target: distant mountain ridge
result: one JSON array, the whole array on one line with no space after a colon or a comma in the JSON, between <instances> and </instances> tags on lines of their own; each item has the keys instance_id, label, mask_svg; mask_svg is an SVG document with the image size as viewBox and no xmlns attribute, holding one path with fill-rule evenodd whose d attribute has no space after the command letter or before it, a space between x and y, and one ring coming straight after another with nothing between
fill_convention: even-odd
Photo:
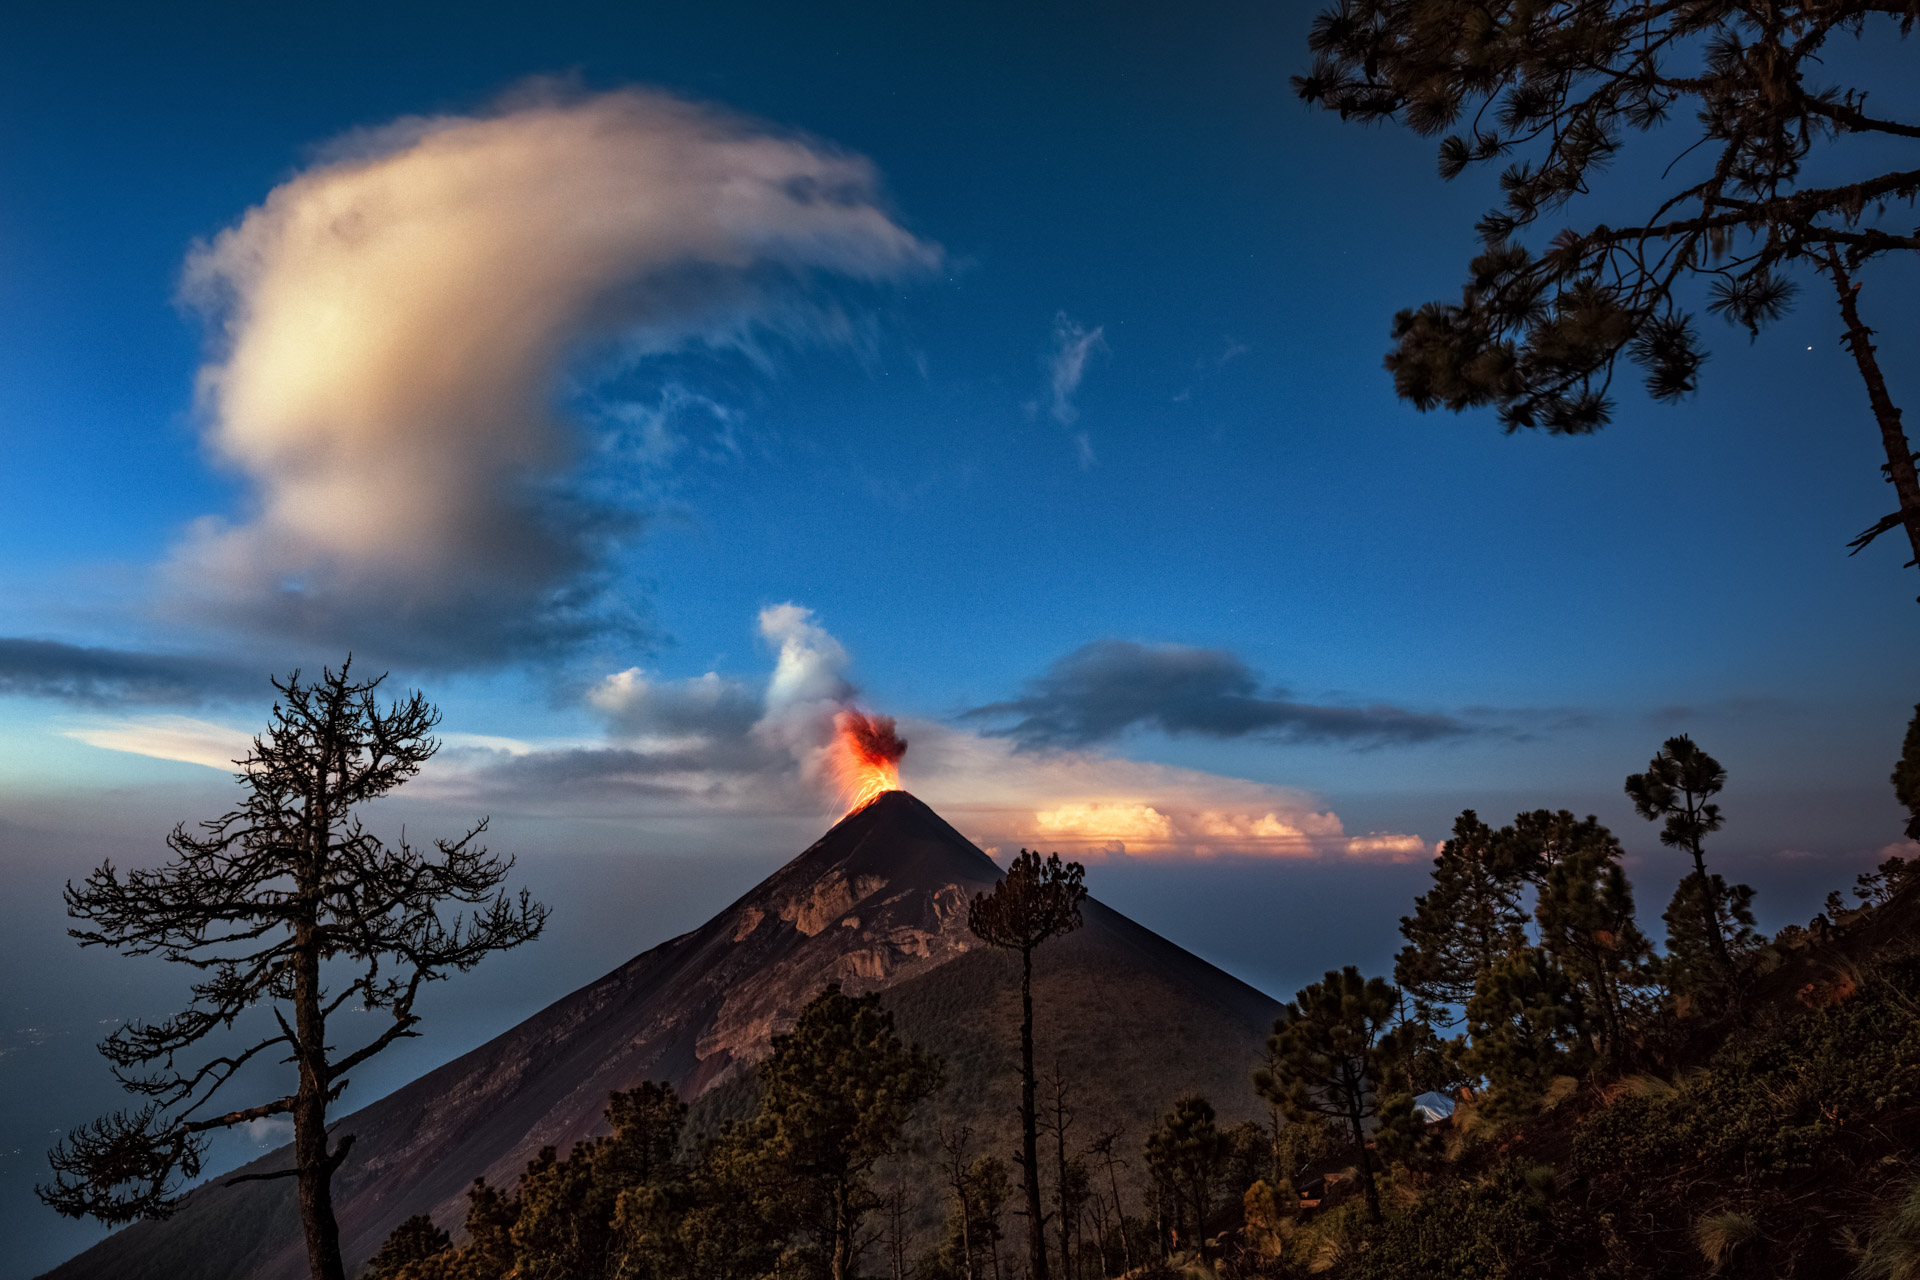
<instances>
[{"instance_id":1,"label":"distant mountain ridge","mask_svg":"<svg viewBox=\"0 0 1920 1280\"><path fill-rule=\"evenodd\" d=\"M966 904L1001 876L992 860L917 798L895 790L841 821L816 843L698 929L661 944L481 1046L342 1120L337 1132L357 1135L352 1157L335 1178L335 1199L350 1267L367 1259L400 1220L423 1211L457 1228L473 1177L509 1187L542 1146L562 1149L603 1130L608 1092L663 1079L691 1100L749 1069L806 1001L832 980L855 992L883 991L902 1031L945 1057L949 1082L937 1107L975 1126L986 1150L1009 1147L1018 997L1007 955L986 950L966 929ZM1254 1110L1247 1076L1278 1008L1272 999L1095 901L1087 902L1085 929L1044 947L1035 966L1041 1060L1059 1063L1078 1082L1087 1123L1121 1127L1137 1138L1174 1095L1189 1088L1207 1092L1228 1118ZM201 1187L166 1221L135 1224L48 1273L46 1280L296 1280L307 1273L289 1182ZM246 1172L285 1167L283 1150L253 1163Z\"/></svg>"}]
</instances>

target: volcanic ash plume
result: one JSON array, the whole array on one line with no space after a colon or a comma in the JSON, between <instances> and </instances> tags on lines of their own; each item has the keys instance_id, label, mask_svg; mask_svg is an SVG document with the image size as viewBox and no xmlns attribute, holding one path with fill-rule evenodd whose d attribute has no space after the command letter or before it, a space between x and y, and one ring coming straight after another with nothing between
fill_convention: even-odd
<instances>
[{"instance_id":1,"label":"volcanic ash plume","mask_svg":"<svg viewBox=\"0 0 1920 1280\"><path fill-rule=\"evenodd\" d=\"M909 744L897 735L894 718L885 716L870 716L849 707L838 712L835 717L836 736L831 749L830 764L849 814L856 811L886 792L900 789L898 763Z\"/></svg>"}]
</instances>

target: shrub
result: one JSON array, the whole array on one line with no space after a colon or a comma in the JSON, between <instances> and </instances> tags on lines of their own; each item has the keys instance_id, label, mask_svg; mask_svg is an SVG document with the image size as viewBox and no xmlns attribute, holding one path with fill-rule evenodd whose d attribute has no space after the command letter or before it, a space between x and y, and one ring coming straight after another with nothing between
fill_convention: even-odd
<instances>
[{"instance_id":1,"label":"shrub","mask_svg":"<svg viewBox=\"0 0 1920 1280\"><path fill-rule=\"evenodd\" d=\"M1440 1187L1409 1209L1389 1215L1343 1275L1356 1280L1399 1280L1416 1276L1426 1280L1486 1280L1490 1277L1555 1274L1552 1259L1556 1233L1550 1206L1553 1170L1510 1160L1481 1181L1457 1181Z\"/></svg>"}]
</instances>

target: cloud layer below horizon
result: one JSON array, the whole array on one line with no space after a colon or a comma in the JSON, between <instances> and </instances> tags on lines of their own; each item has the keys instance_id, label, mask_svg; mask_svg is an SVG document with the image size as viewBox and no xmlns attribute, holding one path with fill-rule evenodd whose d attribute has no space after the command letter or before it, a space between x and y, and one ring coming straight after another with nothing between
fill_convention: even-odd
<instances>
[{"instance_id":1,"label":"cloud layer below horizon","mask_svg":"<svg viewBox=\"0 0 1920 1280\"><path fill-rule=\"evenodd\" d=\"M877 175L868 161L709 107L638 89L573 98L535 88L493 114L407 119L347 137L189 258L182 291L216 326L216 355L199 376L209 446L252 483L253 509L237 522L205 518L174 551L167 594L177 613L259 635L378 650L384 660L437 668L491 662L564 644L612 623L602 591L609 550L635 526L635 513L567 483L583 441L557 409L586 352L612 370L672 351L731 350L762 359L768 335L808 342L844 336L845 316L811 291L822 276L875 284L923 274L941 262L941 250L904 229L883 206Z\"/></svg>"}]
</instances>

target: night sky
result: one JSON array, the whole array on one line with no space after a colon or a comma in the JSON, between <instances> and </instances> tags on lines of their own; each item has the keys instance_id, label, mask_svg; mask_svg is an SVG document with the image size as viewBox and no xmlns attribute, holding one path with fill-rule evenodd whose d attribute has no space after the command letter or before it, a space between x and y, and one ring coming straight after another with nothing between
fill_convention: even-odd
<instances>
[{"instance_id":1,"label":"night sky","mask_svg":"<svg viewBox=\"0 0 1920 1280\"><path fill-rule=\"evenodd\" d=\"M818 754L836 707L899 717L903 783L995 853L1033 844L1086 859L1094 894L1276 995L1348 961L1384 971L1428 857L1463 806L1497 822L1536 806L1596 812L1623 837L1651 926L1682 870L1619 790L1669 733L1690 732L1730 770L1715 867L1756 886L1763 924L1803 920L1900 834L1887 774L1920 687L1914 577L1890 537L1850 559L1844 544L1892 505L1865 399L1819 293L1756 338L1703 319L1713 352L1694 397L1660 407L1622 386L1615 423L1593 439L1503 436L1492 415L1422 415L1395 400L1381 361L1395 310L1457 293L1492 178L1438 179L1431 141L1309 112L1287 83L1304 66L1309 5L732 5L44 6L6 18L0 56L0 934L0 1278L33 1275L93 1238L31 1199L55 1133L117 1103L92 1043L113 1018L166 1012L183 984L162 967L80 951L66 939L57 886L100 860L155 862L172 823L214 816L238 794L221 771L265 721L269 674L353 658L442 705L446 750L375 822L436 833L483 813L555 916L548 938L436 992L425 1029L346 1099L359 1105L708 915L806 845L838 814ZM1882 266L1861 293L1899 397L1912 404L1917 272ZM1656 134L1619 168L1608 199L1629 200L1677 147ZM281 1136L263 1130L222 1149L234 1160Z\"/></svg>"}]
</instances>

